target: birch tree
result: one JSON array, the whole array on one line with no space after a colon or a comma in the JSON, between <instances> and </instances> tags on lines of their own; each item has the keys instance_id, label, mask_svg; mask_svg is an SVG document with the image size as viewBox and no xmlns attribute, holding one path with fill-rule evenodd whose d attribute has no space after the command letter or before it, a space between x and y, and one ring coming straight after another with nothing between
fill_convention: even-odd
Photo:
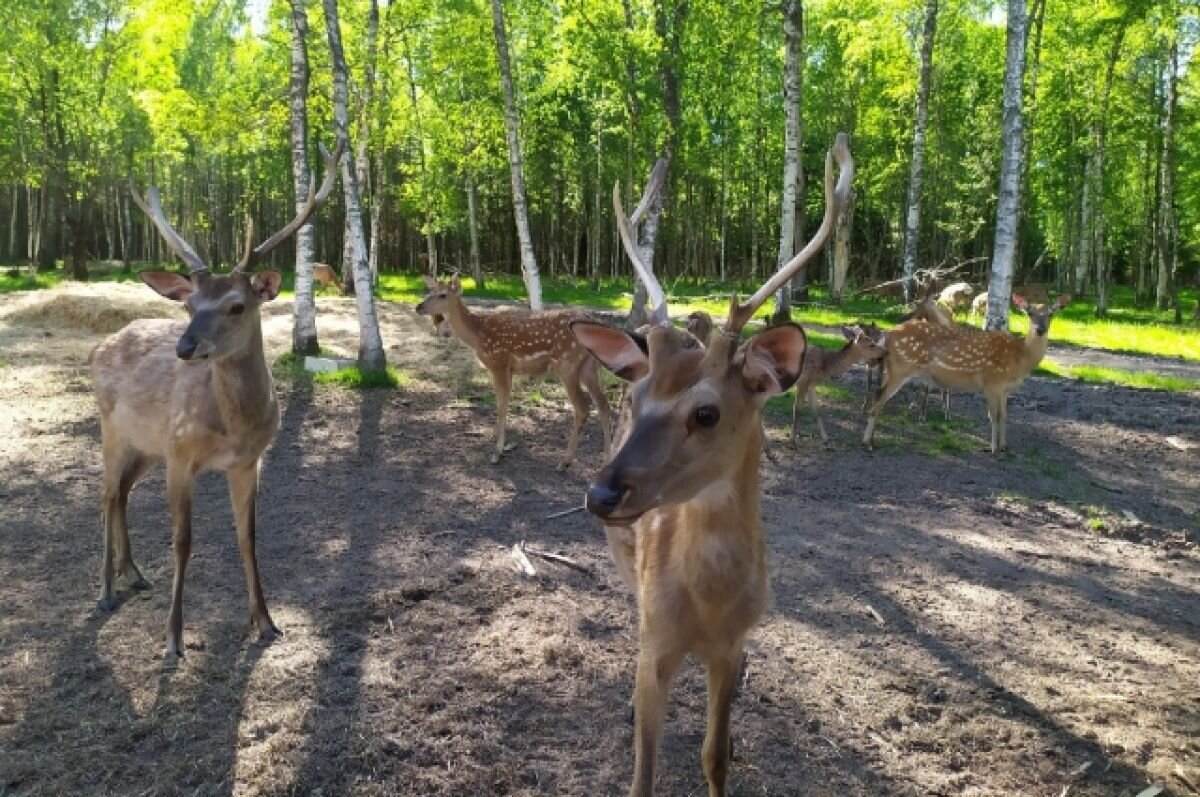
<instances>
[{"instance_id":1,"label":"birch tree","mask_svg":"<svg viewBox=\"0 0 1200 797\"><path fill-rule=\"evenodd\" d=\"M927 0L925 11L921 49L916 113L908 189L903 259L904 292L906 301L911 302L915 300L915 275L919 245L920 217L924 170L926 135L932 68L932 59L938 12L938 0Z\"/></svg>"},{"instance_id":2,"label":"birch tree","mask_svg":"<svg viewBox=\"0 0 1200 797\"><path fill-rule=\"evenodd\" d=\"M492 0L493 29L496 43L505 109L505 123L511 175L513 208L519 243L522 273L531 309L536 311L542 309L540 278L529 226L517 111L515 103L506 31L501 0Z\"/></svg>"},{"instance_id":3,"label":"birch tree","mask_svg":"<svg viewBox=\"0 0 1200 797\"><path fill-rule=\"evenodd\" d=\"M798 196L800 184L802 59L803 37L803 6L801 0L785 0L782 7L785 47L785 77L784 84L785 118L785 138L780 237L776 268L781 268L792 259L797 234L796 225L797 202L804 200ZM773 317L773 323L790 321L791 295L792 285L784 284L776 294L776 310Z\"/></svg>"},{"instance_id":4,"label":"birch tree","mask_svg":"<svg viewBox=\"0 0 1200 797\"><path fill-rule=\"evenodd\" d=\"M351 160L352 147L348 127L347 88L348 74L342 42L338 10L338 0L322 0L331 55L333 78L333 114L338 137L347 143L341 158L341 166L347 228L353 252L349 260L349 274L343 274L345 281L353 280L360 331L358 358L359 366L364 372L377 372L386 369L386 359L375 311L374 300L368 263L356 171Z\"/></svg>"},{"instance_id":5,"label":"birch tree","mask_svg":"<svg viewBox=\"0 0 1200 797\"><path fill-rule=\"evenodd\" d=\"M309 78L307 47L308 22L304 0L291 0L291 60L289 94L293 184L297 211L301 210L307 199L310 175L307 153L308 138L307 101ZM294 234L296 248L292 351L297 355L314 355L319 353L319 345L313 288L314 226L309 220Z\"/></svg>"},{"instance_id":6,"label":"birch tree","mask_svg":"<svg viewBox=\"0 0 1200 797\"><path fill-rule=\"evenodd\" d=\"M1008 0L1006 51L1003 93L1002 150L995 237L991 266L985 327L990 330L1004 330L1008 328L1009 311L1019 220L1019 194L1023 148L1022 115L1024 60L1027 20L1024 0Z\"/></svg>"}]
</instances>

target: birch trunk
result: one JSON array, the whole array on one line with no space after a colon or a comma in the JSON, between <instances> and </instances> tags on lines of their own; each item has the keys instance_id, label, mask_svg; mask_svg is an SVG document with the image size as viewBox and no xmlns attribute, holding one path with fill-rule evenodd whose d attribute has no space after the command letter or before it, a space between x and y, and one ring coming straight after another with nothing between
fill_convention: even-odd
<instances>
[{"instance_id":1,"label":"birch trunk","mask_svg":"<svg viewBox=\"0 0 1200 797\"><path fill-rule=\"evenodd\" d=\"M1002 153L995 237L989 284L986 328L990 330L1006 330L1017 239L1021 166L1023 151L1022 115L1024 59L1027 20L1024 0L1008 0L1005 73L1003 94Z\"/></svg>"},{"instance_id":2,"label":"birch trunk","mask_svg":"<svg viewBox=\"0 0 1200 797\"><path fill-rule=\"evenodd\" d=\"M501 0L491 0L493 22L505 108L505 125L508 146L515 222L519 243L523 276L531 309L537 311L542 309L540 278L529 227L522 159L519 136L517 112L512 82L509 53Z\"/></svg>"},{"instance_id":3,"label":"birch trunk","mask_svg":"<svg viewBox=\"0 0 1200 797\"><path fill-rule=\"evenodd\" d=\"M794 252L797 196L801 143L800 136L801 86L803 19L803 6L801 0L785 0L782 7L785 48L785 69L784 90L785 112L785 137L780 239L777 257L777 270L790 261ZM771 323L782 323L790 320L791 286L786 284L776 294L776 309Z\"/></svg>"},{"instance_id":4,"label":"birch trunk","mask_svg":"<svg viewBox=\"0 0 1200 797\"><path fill-rule=\"evenodd\" d=\"M908 193L903 257L904 293L907 302L915 301L917 259L919 246L920 216L924 169L926 134L932 67L932 59L938 11L938 0L927 0L920 57L919 80Z\"/></svg>"},{"instance_id":5,"label":"birch trunk","mask_svg":"<svg viewBox=\"0 0 1200 797\"><path fill-rule=\"evenodd\" d=\"M342 154L341 167L347 223L353 249L350 273L343 275L345 282L353 279L360 331L358 359L360 369L366 372L379 372L386 368L386 358L377 321L366 255L366 248L357 180L350 159L351 148L348 128L347 83L348 78L338 15L338 0L322 0L326 22L333 74L333 115L339 138L346 142L346 151Z\"/></svg>"},{"instance_id":6,"label":"birch trunk","mask_svg":"<svg viewBox=\"0 0 1200 797\"><path fill-rule=\"evenodd\" d=\"M291 0L291 65L289 93L290 118L290 139L292 154L292 173L297 213L302 209L308 194L310 172L307 154L308 131L307 104L309 73L307 50L308 19L304 0ZM299 356L319 354L319 344L313 286L314 252L314 228L311 220L297 230L295 237L295 298L293 308L292 352Z\"/></svg>"}]
</instances>

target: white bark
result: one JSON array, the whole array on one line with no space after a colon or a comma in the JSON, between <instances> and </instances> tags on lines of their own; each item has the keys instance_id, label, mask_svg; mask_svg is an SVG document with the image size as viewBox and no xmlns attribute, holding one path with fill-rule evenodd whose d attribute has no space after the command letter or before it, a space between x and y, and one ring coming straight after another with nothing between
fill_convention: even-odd
<instances>
[{"instance_id":1,"label":"white bark","mask_svg":"<svg viewBox=\"0 0 1200 797\"><path fill-rule=\"evenodd\" d=\"M508 146L515 221L518 235L522 270L530 307L535 311L542 309L540 278L529 227L522 159L519 136L517 114L512 83L509 54L501 0L492 0L493 26L496 42L505 107L505 122Z\"/></svg>"},{"instance_id":2,"label":"white bark","mask_svg":"<svg viewBox=\"0 0 1200 797\"><path fill-rule=\"evenodd\" d=\"M926 134L932 67L932 60L938 10L938 0L927 0L920 57L919 80L908 191L903 260L904 288L906 301L914 301L916 263L918 251Z\"/></svg>"},{"instance_id":3,"label":"white bark","mask_svg":"<svg viewBox=\"0 0 1200 797\"><path fill-rule=\"evenodd\" d=\"M309 72L306 43L308 24L304 0L291 0L291 71L289 92L292 168L296 207L299 213L308 197L310 172L307 155L308 132L307 103ZM296 247L292 350L297 355L316 354L320 352L313 289L314 231L311 221L298 229L294 237Z\"/></svg>"},{"instance_id":4,"label":"white bark","mask_svg":"<svg viewBox=\"0 0 1200 797\"><path fill-rule=\"evenodd\" d=\"M1024 59L1027 19L1024 0L1009 0L1006 45L1006 62L1003 93L1002 154L995 238L989 285L986 329L1003 331L1008 328L1009 307L1016 250L1019 209L1019 193L1023 150L1022 115Z\"/></svg>"},{"instance_id":5,"label":"white bark","mask_svg":"<svg viewBox=\"0 0 1200 797\"><path fill-rule=\"evenodd\" d=\"M466 190L468 202L468 216L470 240L470 253L472 273L477 290L485 287L479 240L478 228L477 193L473 175L469 171L466 176Z\"/></svg>"},{"instance_id":6,"label":"white bark","mask_svg":"<svg viewBox=\"0 0 1200 797\"><path fill-rule=\"evenodd\" d=\"M784 85L785 107L785 141L780 237L776 268L781 268L790 261L794 253L796 210L799 181L801 106L800 100L801 80L802 15L803 11L801 0L785 0L782 7L785 44L785 76ZM790 285L784 284L777 293L775 319L785 319L789 316L791 304Z\"/></svg>"},{"instance_id":7,"label":"white bark","mask_svg":"<svg viewBox=\"0 0 1200 797\"><path fill-rule=\"evenodd\" d=\"M1156 294L1156 307L1160 310L1167 309L1170 303L1176 260L1176 247L1178 234L1174 208L1174 135L1177 104L1178 60L1178 42L1173 40L1169 59L1166 83L1165 116L1161 162L1159 239L1160 261Z\"/></svg>"},{"instance_id":8,"label":"white bark","mask_svg":"<svg viewBox=\"0 0 1200 797\"><path fill-rule=\"evenodd\" d=\"M338 16L338 0L322 0L326 22L333 73L333 107L335 124L339 138L347 142L341 165L348 231L352 250L350 274L342 274L345 282L353 281L360 329L358 360L360 369L369 372L382 371L386 366L386 358L379 330L366 255L366 247L356 175L350 157L351 150L348 126L347 91L347 71Z\"/></svg>"}]
</instances>

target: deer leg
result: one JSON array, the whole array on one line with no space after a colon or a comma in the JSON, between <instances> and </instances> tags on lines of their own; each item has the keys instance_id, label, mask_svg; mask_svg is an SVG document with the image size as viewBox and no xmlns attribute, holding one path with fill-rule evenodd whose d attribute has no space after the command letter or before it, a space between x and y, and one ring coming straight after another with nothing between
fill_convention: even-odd
<instances>
[{"instance_id":1,"label":"deer leg","mask_svg":"<svg viewBox=\"0 0 1200 797\"><path fill-rule=\"evenodd\" d=\"M866 390L862 407L862 412L866 414L874 397L877 397L877 393L873 391L873 387L876 381L881 381L881 376L883 367L881 363L868 363L867 367Z\"/></svg>"},{"instance_id":2,"label":"deer leg","mask_svg":"<svg viewBox=\"0 0 1200 797\"><path fill-rule=\"evenodd\" d=\"M269 615L261 584L255 549L256 533L256 500L259 478L258 463L248 468L229 471L227 475L228 484L237 530L237 537L248 589L250 622L257 630L261 640L273 639L280 634Z\"/></svg>"},{"instance_id":3,"label":"deer leg","mask_svg":"<svg viewBox=\"0 0 1200 797\"><path fill-rule=\"evenodd\" d=\"M742 660L741 643L727 656L714 658L708 661L707 685L708 690L707 730L702 752L702 764L709 791L709 797L725 797L731 754L730 723L732 705L737 689Z\"/></svg>"},{"instance_id":4,"label":"deer leg","mask_svg":"<svg viewBox=\"0 0 1200 797\"><path fill-rule=\"evenodd\" d=\"M918 421L925 422L927 418L927 408L930 396L933 388L928 384L921 385L921 395L918 406Z\"/></svg>"},{"instance_id":5,"label":"deer leg","mask_svg":"<svg viewBox=\"0 0 1200 797\"><path fill-rule=\"evenodd\" d=\"M951 404L951 394L949 390L943 390L942 393L944 417L945 421L949 422L951 419L950 402Z\"/></svg>"},{"instance_id":6,"label":"deer leg","mask_svg":"<svg viewBox=\"0 0 1200 797\"><path fill-rule=\"evenodd\" d=\"M873 450L873 433L877 414L909 379L903 379L893 378L893 372L889 370L884 373L878 396L868 411L868 417L862 443L869 450Z\"/></svg>"},{"instance_id":7,"label":"deer leg","mask_svg":"<svg viewBox=\"0 0 1200 797\"><path fill-rule=\"evenodd\" d=\"M804 399L805 393L805 389L799 384L797 384L794 397L792 411L792 417L790 435L790 440L794 446L797 440L799 408Z\"/></svg>"},{"instance_id":8,"label":"deer leg","mask_svg":"<svg viewBox=\"0 0 1200 797\"><path fill-rule=\"evenodd\" d=\"M634 701L635 723L635 754L634 777L629 797L652 797L657 753L662 733L667 701L671 684L683 657L683 651L675 650L662 654L643 649L639 654Z\"/></svg>"},{"instance_id":9,"label":"deer leg","mask_svg":"<svg viewBox=\"0 0 1200 797\"><path fill-rule=\"evenodd\" d=\"M507 369L491 372L496 396L496 425L495 430L496 446L495 451L491 459L491 464L497 464L505 450L505 436L507 415L511 389L512 374Z\"/></svg>"},{"instance_id":10,"label":"deer leg","mask_svg":"<svg viewBox=\"0 0 1200 797\"><path fill-rule=\"evenodd\" d=\"M191 525L193 486L193 474L189 465L168 461L167 474L168 497L172 519L172 540L174 564L171 605L168 623L166 659L168 663L178 660L183 654L182 632L183 618L182 608L185 573L191 550Z\"/></svg>"},{"instance_id":11,"label":"deer leg","mask_svg":"<svg viewBox=\"0 0 1200 797\"><path fill-rule=\"evenodd\" d=\"M126 462L126 466L122 473L117 496L116 510L113 516L114 522L113 528L116 546L116 573L132 588L138 590L146 589L149 585L142 575L133 558L128 532L127 515L127 507L130 491L150 467L152 460L138 453Z\"/></svg>"},{"instance_id":12,"label":"deer leg","mask_svg":"<svg viewBox=\"0 0 1200 797\"><path fill-rule=\"evenodd\" d=\"M991 428L991 442L990 449L993 456L999 452L1000 434L1002 423L1001 407L1003 402L1003 398L998 398L991 395L987 395L987 407Z\"/></svg>"},{"instance_id":13,"label":"deer leg","mask_svg":"<svg viewBox=\"0 0 1200 797\"><path fill-rule=\"evenodd\" d=\"M825 449L832 448L821 417L819 413L816 391L815 388L810 388L808 395L809 403L815 419L818 431Z\"/></svg>"},{"instance_id":14,"label":"deer leg","mask_svg":"<svg viewBox=\"0 0 1200 797\"><path fill-rule=\"evenodd\" d=\"M588 401L580 384L581 374L579 368L571 368L561 375L573 412L573 421L572 430L564 457L558 465L558 470L565 470L574 460L577 447L582 428L586 422L589 412Z\"/></svg>"},{"instance_id":15,"label":"deer leg","mask_svg":"<svg viewBox=\"0 0 1200 797\"><path fill-rule=\"evenodd\" d=\"M596 406L603 432L604 446L604 460L607 461L611 452L612 423L609 403L600 380L599 363L592 358L588 358L585 362L582 369L582 381Z\"/></svg>"},{"instance_id":16,"label":"deer leg","mask_svg":"<svg viewBox=\"0 0 1200 797\"><path fill-rule=\"evenodd\" d=\"M1002 394L999 399L998 403L999 407L999 447L1001 451L1008 451L1006 436L1007 414L1007 394Z\"/></svg>"},{"instance_id":17,"label":"deer leg","mask_svg":"<svg viewBox=\"0 0 1200 797\"><path fill-rule=\"evenodd\" d=\"M104 482L101 508L104 550L102 565L99 605L102 610L109 611L115 608L114 589L114 578L121 575L135 588L142 588L147 585L132 560L128 538L126 513L128 494L134 482L143 474L148 463L137 451L110 439L104 440Z\"/></svg>"}]
</instances>

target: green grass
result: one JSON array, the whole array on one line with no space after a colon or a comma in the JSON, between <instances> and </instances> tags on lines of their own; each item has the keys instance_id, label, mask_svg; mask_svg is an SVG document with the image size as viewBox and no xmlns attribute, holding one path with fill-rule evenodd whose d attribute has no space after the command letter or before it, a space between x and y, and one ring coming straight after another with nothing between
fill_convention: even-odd
<instances>
[{"instance_id":1,"label":"green grass","mask_svg":"<svg viewBox=\"0 0 1200 797\"><path fill-rule=\"evenodd\" d=\"M1173 310L1134 309L1131 290L1118 285L1112 290L1110 316L1102 320L1094 317L1094 305L1087 299L1073 303L1056 316L1050 334L1053 343L1112 351L1175 357L1200 362L1200 329L1191 324L1173 325ZM833 326L860 321L874 321L886 329L898 322L905 308L870 295L853 296L838 306L831 303L823 286L810 286L811 302L793 309L793 318L804 325ZM597 291L585 280L546 277L542 283L545 302L624 312L632 305L632 284L628 279L602 280ZM678 280L664 284L674 316L700 309L720 318L728 312L730 294L735 291L743 298L759 286L755 280L722 284L712 281ZM415 305L427 294L422 277L415 273L382 273L377 294L385 300ZM484 290L477 290L471 278L463 278L464 290L468 297L521 301L526 297L523 282L518 275L491 276ZM64 280L62 269L40 273L32 280L22 274L11 277L12 269L0 270L0 293L53 287ZM134 281L138 270L156 266L137 264L132 274L111 267L93 268L91 281ZM841 347L841 338L809 332L814 344L826 348ZM1180 291L1186 316L1199 297L1196 289ZM1013 309L1012 330L1025 335L1028 327L1026 317ZM294 274L285 271L282 296L293 294ZM769 301L756 317L767 318L773 308Z\"/></svg>"},{"instance_id":2,"label":"green grass","mask_svg":"<svg viewBox=\"0 0 1200 797\"><path fill-rule=\"evenodd\" d=\"M356 366L335 371L312 373L305 370L302 358L289 351L277 357L272 366L272 373L276 379L283 381L306 379L318 384L338 386L349 389L400 388L406 387L410 379L407 373L391 366L387 367L385 372L365 374ZM333 357L342 356L336 353L322 348L320 356Z\"/></svg>"},{"instance_id":3,"label":"green grass","mask_svg":"<svg viewBox=\"0 0 1200 797\"><path fill-rule=\"evenodd\" d=\"M1064 366L1048 358L1039 365L1038 372L1042 374L1076 379L1084 382L1096 384L1108 384L1143 389L1163 390L1173 392L1183 392L1200 391L1200 380L1160 375L1143 371L1133 371L1095 366Z\"/></svg>"},{"instance_id":4,"label":"green grass","mask_svg":"<svg viewBox=\"0 0 1200 797\"><path fill-rule=\"evenodd\" d=\"M388 365L383 372L363 372L356 366L351 367L329 372L321 372L313 374L314 383L328 385L335 385L349 389L403 388L408 384L409 380L407 373Z\"/></svg>"}]
</instances>

